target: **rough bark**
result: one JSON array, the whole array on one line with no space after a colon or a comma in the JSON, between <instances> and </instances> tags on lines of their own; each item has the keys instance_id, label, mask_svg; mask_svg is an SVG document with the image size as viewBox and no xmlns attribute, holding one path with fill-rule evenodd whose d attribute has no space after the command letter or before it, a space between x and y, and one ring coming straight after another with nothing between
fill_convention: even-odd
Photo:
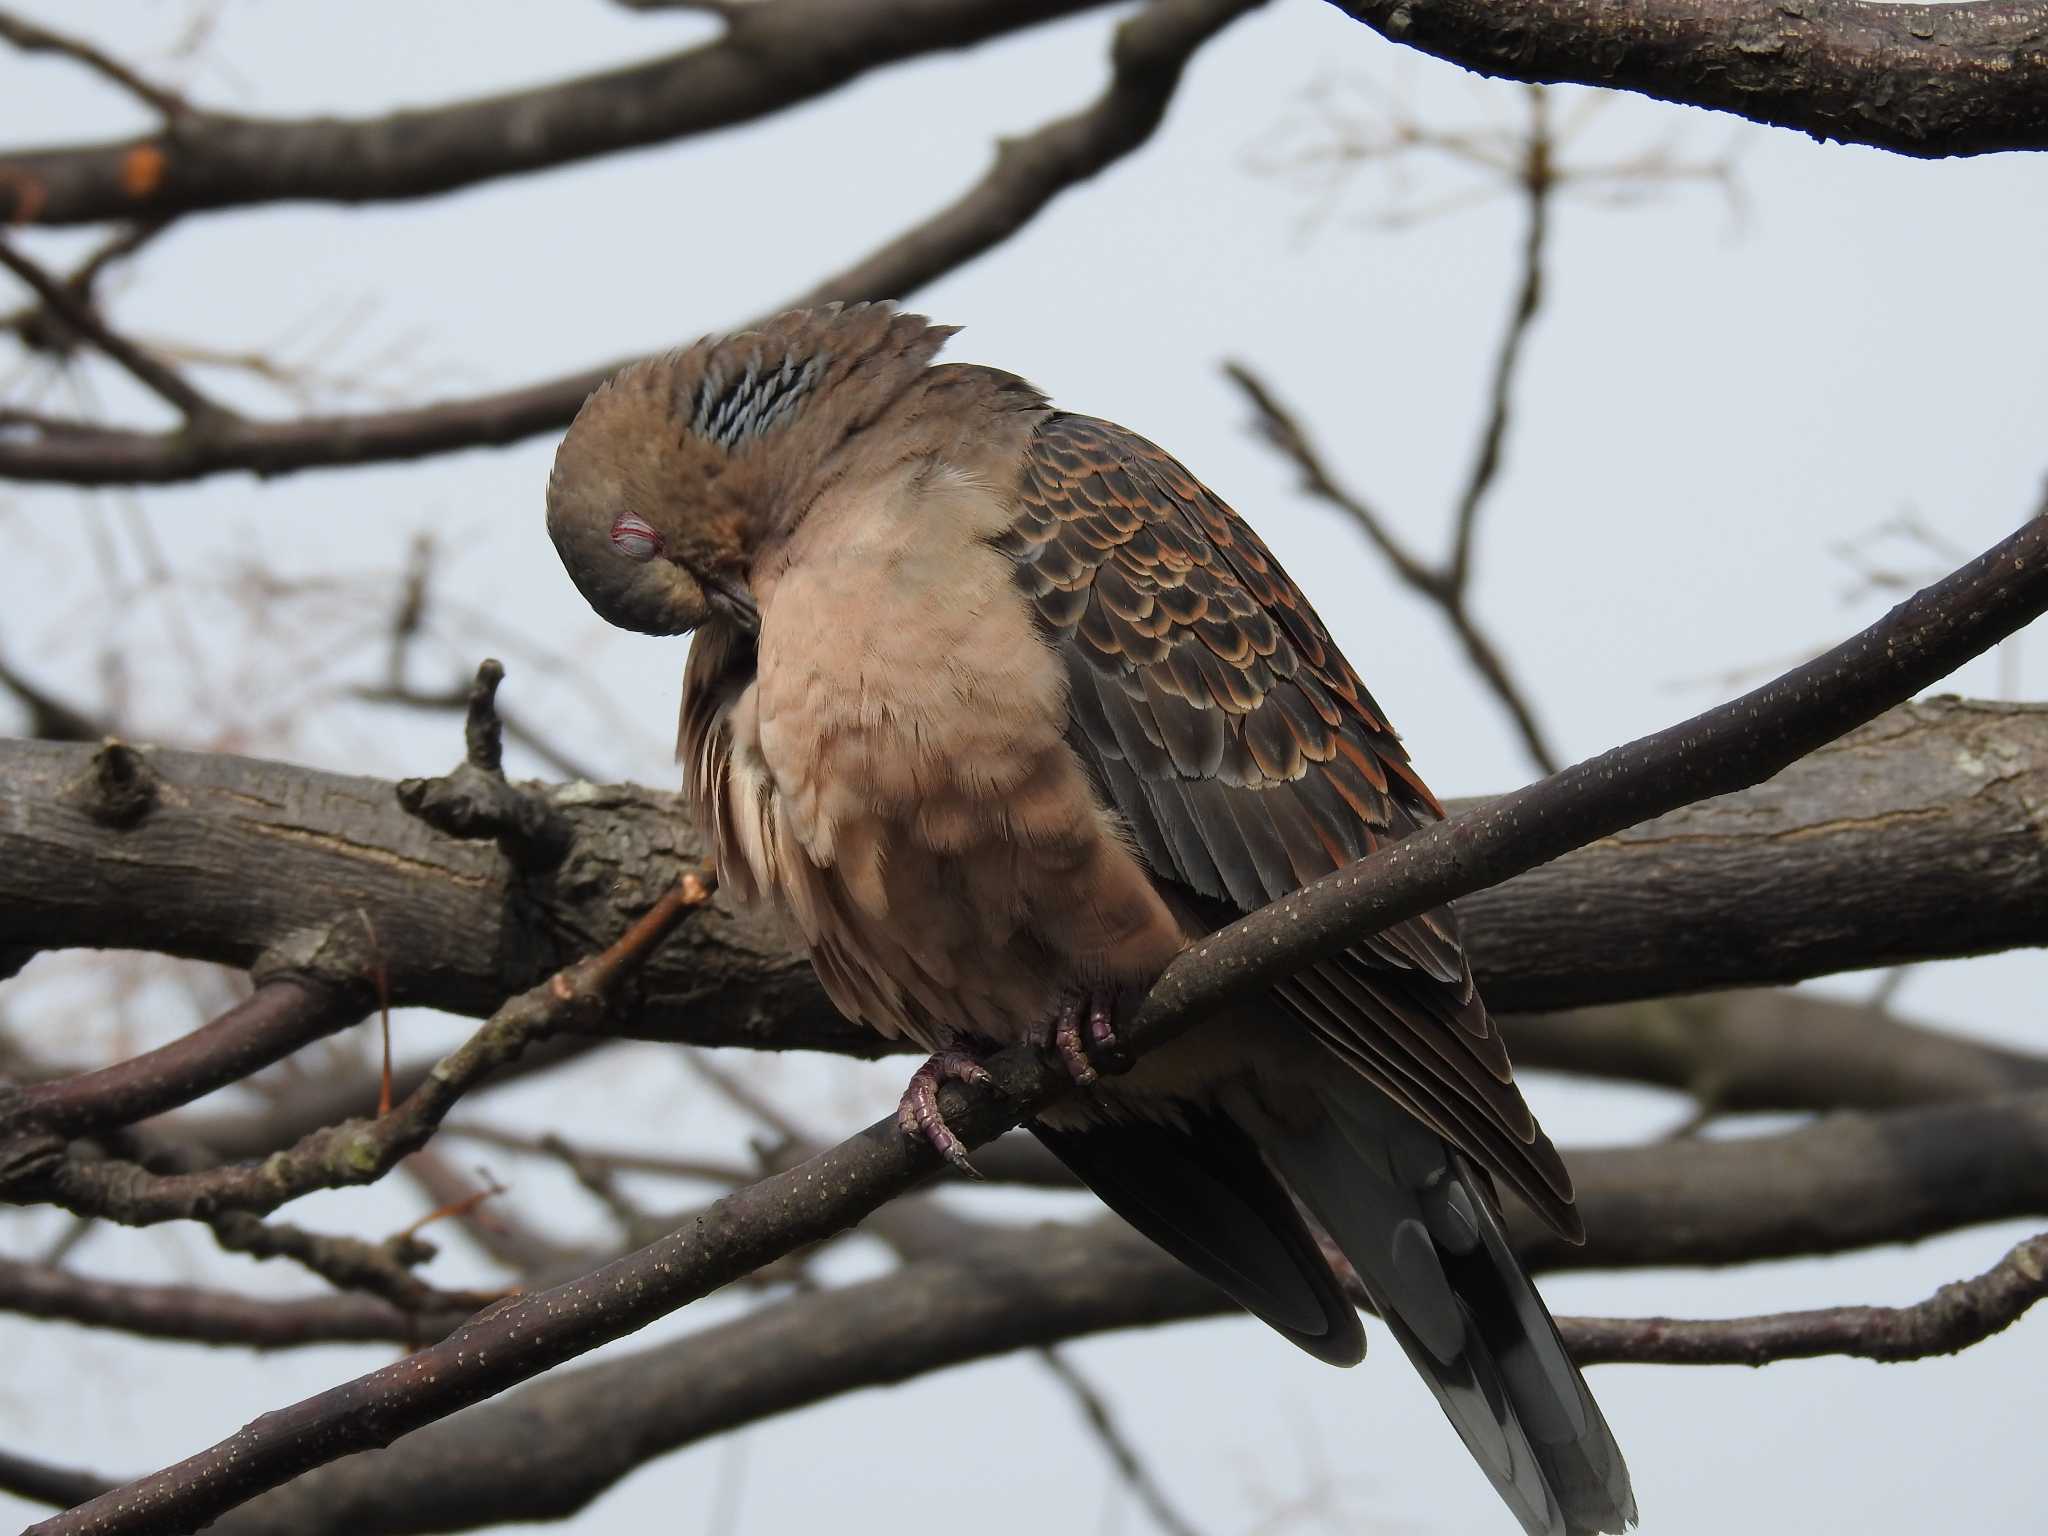
<instances>
[{"instance_id":1,"label":"rough bark","mask_svg":"<svg viewBox=\"0 0 2048 1536\"><path fill-rule=\"evenodd\" d=\"M1498 1012L1550 1009L1792 979L1854 968L2048 942L2048 708L1942 700L1905 705L1755 788L1664 816L1460 903L1482 988ZM576 833L569 856L551 870L519 874L494 845L446 838L402 811L391 783L221 755L149 750L139 756L162 787L147 814L121 826L85 809L96 749L65 743L0 742L0 932L25 949L139 944L176 956L279 970L279 955L315 952L326 937L358 942L364 912L376 926L395 1001L483 1017L507 997L614 935L703 854L673 795L630 786L542 788ZM644 975L626 1029L640 1038L875 1053L882 1044L838 1018L773 924L720 903L675 938Z\"/></svg>"},{"instance_id":2,"label":"rough bark","mask_svg":"<svg viewBox=\"0 0 2048 1536\"><path fill-rule=\"evenodd\" d=\"M1858 0L1515 0L1507 7L1484 0L1331 0L1338 8L1392 41L1488 75L1533 83L1576 83L1630 91L1660 99L1732 112L1757 122L1924 158L2048 147L2048 4L1985 0L1956 4L1862 3Z\"/></svg>"}]
</instances>

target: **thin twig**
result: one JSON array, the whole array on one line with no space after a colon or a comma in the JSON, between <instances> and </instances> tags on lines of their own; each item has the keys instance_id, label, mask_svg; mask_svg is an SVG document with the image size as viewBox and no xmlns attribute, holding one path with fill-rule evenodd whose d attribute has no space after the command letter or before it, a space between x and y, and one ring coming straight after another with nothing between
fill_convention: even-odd
<instances>
[{"instance_id":1,"label":"thin twig","mask_svg":"<svg viewBox=\"0 0 2048 1536\"><path fill-rule=\"evenodd\" d=\"M1521 255L1521 274L1513 307L1497 349L1489 388L1487 409L1470 472L1455 511L1452 551L1445 565L1446 584L1463 605L1470 586L1473 546L1479 510L1497 477L1509 421L1512 387L1526 337L1541 303L1543 261L1550 197L1556 183L1547 94L1541 87L1525 88L1531 117L1519 178L1527 199L1526 228ZM1543 771L1553 771L1555 765L1546 763Z\"/></svg>"},{"instance_id":2,"label":"thin twig","mask_svg":"<svg viewBox=\"0 0 2048 1536\"><path fill-rule=\"evenodd\" d=\"M0 37L22 52L43 52L70 58L110 81L165 117L174 118L188 111L187 104L175 93L151 83L125 65L84 40L51 30L6 13L0 13Z\"/></svg>"},{"instance_id":3,"label":"thin twig","mask_svg":"<svg viewBox=\"0 0 2048 1536\"><path fill-rule=\"evenodd\" d=\"M0 237L0 263L28 286L49 310L137 380L180 412L189 427L227 423L235 419L226 409L210 399L165 363L112 329L100 317L93 305L22 253L8 240Z\"/></svg>"},{"instance_id":4,"label":"thin twig","mask_svg":"<svg viewBox=\"0 0 2048 1536\"><path fill-rule=\"evenodd\" d=\"M586 1164L600 1166L622 1173L637 1173L731 1185L743 1184L759 1174L755 1165L709 1159L701 1160L642 1153L615 1148L594 1148L578 1146L575 1155ZM469 1121L444 1124L441 1135L477 1141L486 1145L537 1156L559 1156L553 1145L555 1137L525 1136Z\"/></svg>"},{"instance_id":5,"label":"thin twig","mask_svg":"<svg viewBox=\"0 0 2048 1536\"><path fill-rule=\"evenodd\" d=\"M1513 385L1542 295L1542 271L1551 197L1566 174L1558 169L1547 95L1533 86L1525 92L1531 119L1511 165L1461 143L1458 152L1512 176L1528 207L1517 292L1495 354L1486 403L1470 469L1453 511L1450 551L1440 563L1429 562L1407 547L1376 508L1338 481L1296 415L1281 404L1273 390L1241 362L1227 362L1224 369L1253 405L1258 433L1295 464L1307 492L1342 512L1360 529L1406 585L1437 607L1458 637L1481 680L1508 713L1532 762L1544 773L1555 772L1560 762L1500 651L1473 614L1470 596L1479 513L1499 474L1510 421Z\"/></svg>"},{"instance_id":6,"label":"thin twig","mask_svg":"<svg viewBox=\"0 0 2048 1536\"><path fill-rule=\"evenodd\" d=\"M1106 1402L1094 1386L1058 1349L1048 1347L1039 1351L1040 1359L1071 1395L1120 1476L1165 1536L1199 1536L1197 1528L1176 1509L1157 1479L1141 1459Z\"/></svg>"},{"instance_id":7,"label":"thin twig","mask_svg":"<svg viewBox=\"0 0 2048 1536\"><path fill-rule=\"evenodd\" d=\"M1259 433L1295 462L1306 490L1345 514L1362 530L1404 583L1434 604L1459 638L1476 670L1510 715L1532 761L1548 773L1556 770L1554 753L1500 653L1469 610L1464 591L1451 586L1449 570L1431 566L1405 547L1378 512L1367 502L1337 481L1299 422L1265 382L1239 361L1226 362L1225 373L1240 386L1257 413Z\"/></svg>"}]
</instances>

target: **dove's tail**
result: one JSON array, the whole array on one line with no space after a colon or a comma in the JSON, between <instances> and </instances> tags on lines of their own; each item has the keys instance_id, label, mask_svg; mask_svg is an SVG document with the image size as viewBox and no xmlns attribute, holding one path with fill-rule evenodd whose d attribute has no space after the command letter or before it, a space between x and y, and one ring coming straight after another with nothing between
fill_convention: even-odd
<instances>
[{"instance_id":1,"label":"dove's tail","mask_svg":"<svg viewBox=\"0 0 2048 1536\"><path fill-rule=\"evenodd\" d=\"M1284 1188L1236 1121L1217 1109L1189 1105L1180 1124L1132 1119L1061 1128L1034 1122L1033 1133L1119 1216L1297 1345L1329 1363L1348 1366L1362 1360L1366 1346L1359 1318Z\"/></svg>"},{"instance_id":2,"label":"dove's tail","mask_svg":"<svg viewBox=\"0 0 2048 1536\"><path fill-rule=\"evenodd\" d=\"M1486 1181L1463 1156L1361 1081L1335 1077L1316 1089L1321 1112L1299 1129L1260 1124L1255 1135L1265 1158L1349 1259L1374 1305L1501 1496L1532 1536L1575 1536L1622 1531L1637 1515L1624 1459L1584 1380L1564 1350L1554 1322L1507 1243Z\"/></svg>"}]
</instances>

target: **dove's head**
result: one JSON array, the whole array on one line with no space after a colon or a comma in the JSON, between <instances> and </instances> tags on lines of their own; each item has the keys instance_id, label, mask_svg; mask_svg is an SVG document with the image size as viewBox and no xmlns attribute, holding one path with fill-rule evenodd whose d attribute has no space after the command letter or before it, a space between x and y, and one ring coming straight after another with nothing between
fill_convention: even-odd
<instances>
[{"instance_id":1,"label":"dove's head","mask_svg":"<svg viewBox=\"0 0 2048 1536\"><path fill-rule=\"evenodd\" d=\"M610 623L658 636L686 633L716 614L750 630L758 623L748 577L762 545L794 525L823 488L872 459L879 434L869 432L904 401L951 330L879 304L785 313L756 330L701 341L687 350L627 366L588 398L558 450L548 490L547 526L565 566L587 601Z\"/></svg>"}]
</instances>

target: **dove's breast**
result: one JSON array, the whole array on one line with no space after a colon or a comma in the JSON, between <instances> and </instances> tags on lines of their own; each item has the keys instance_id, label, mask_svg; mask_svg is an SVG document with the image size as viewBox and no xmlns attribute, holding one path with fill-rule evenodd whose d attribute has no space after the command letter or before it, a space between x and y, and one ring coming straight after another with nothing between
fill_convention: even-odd
<instances>
[{"instance_id":1,"label":"dove's breast","mask_svg":"<svg viewBox=\"0 0 2048 1536\"><path fill-rule=\"evenodd\" d=\"M1015 1039L1079 986L1148 983L1182 945L1184 936L1065 742L1066 686L1058 659L1036 632L1006 556L987 542L1009 515L1000 498L958 475L907 473L890 484L816 508L771 570L755 577L762 613L757 680L733 713L735 784L749 775L761 828L759 881L795 919L836 1002L847 1011L934 1048L949 1027L993 1040Z\"/></svg>"}]
</instances>

